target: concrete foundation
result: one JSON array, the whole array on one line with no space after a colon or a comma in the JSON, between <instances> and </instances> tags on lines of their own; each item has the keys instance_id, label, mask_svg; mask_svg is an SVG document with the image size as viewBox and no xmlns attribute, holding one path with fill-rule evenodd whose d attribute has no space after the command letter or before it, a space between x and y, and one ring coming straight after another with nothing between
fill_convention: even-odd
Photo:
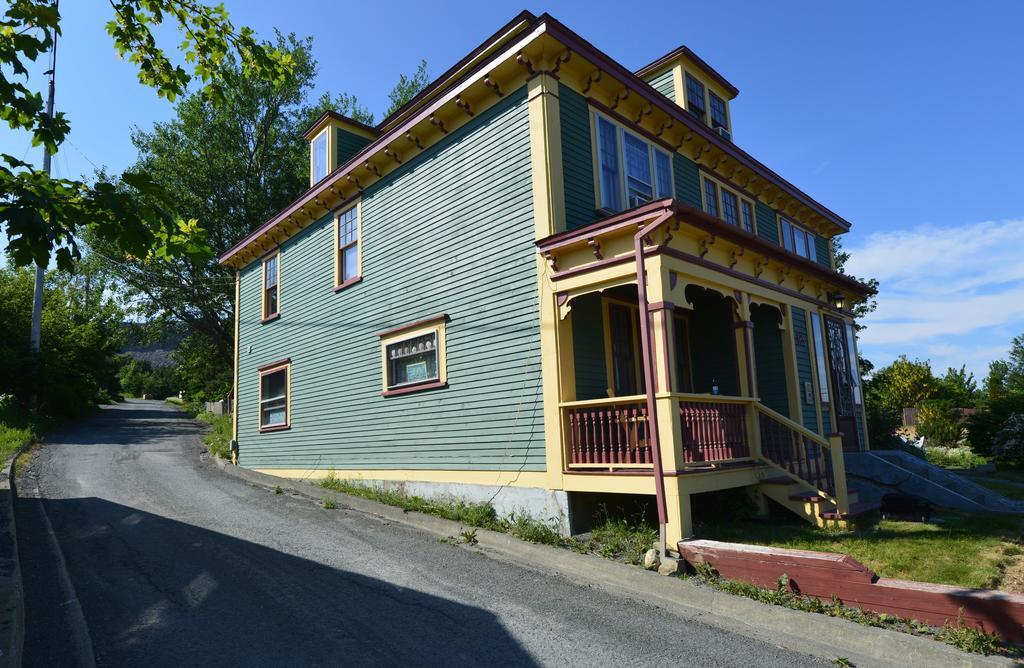
<instances>
[{"instance_id":1,"label":"concrete foundation","mask_svg":"<svg viewBox=\"0 0 1024 668\"><path fill-rule=\"evenodd\" d=\"M359 479L350 482L404 493L410 496L417 496L425 499L443 501L463 501L469 503L490 502L499 517L504 518L514 514L527 514L535 519L554 522L563 536L568 536L570 529L568 494L563 491L526 487L517 487L435 482Z\"/></svg>"}]
</instances>

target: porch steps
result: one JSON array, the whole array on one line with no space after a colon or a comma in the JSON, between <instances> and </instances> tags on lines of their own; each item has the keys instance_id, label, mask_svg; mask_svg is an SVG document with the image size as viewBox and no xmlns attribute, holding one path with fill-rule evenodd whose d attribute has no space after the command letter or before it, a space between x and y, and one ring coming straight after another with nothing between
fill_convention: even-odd
<instances>
[{"instance_id":1,"label":"porch steps","mask_svg":"<svg viewBox=\"0 0 1024 668\"><path fill-rule=\"evenodd\" d=\"M829 501L808 485L798 482L787 476L774 476L760 480L759 490L763 495L793 512L807 521L820 527L845 528L848 521L878 509L877 504L864 503L859 501L857 490L853 489L848 490L850 509L849 513L840 514L833 503Z\"/></svg>"}]
</instances>

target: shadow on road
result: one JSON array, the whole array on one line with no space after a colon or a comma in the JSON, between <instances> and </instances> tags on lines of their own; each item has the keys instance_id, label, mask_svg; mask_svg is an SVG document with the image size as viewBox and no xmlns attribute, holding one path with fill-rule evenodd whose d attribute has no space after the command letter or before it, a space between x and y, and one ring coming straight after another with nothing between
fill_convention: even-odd
<instances>
[{"instance_id":1,"label":"shadow on road","mask_svg":"<svg viewBox=\"0 0 1024 668\"><path fill-rule=\"evenodd\" d=\"M494 615L484 610L303 559L264 546L97 498L43 500L58 536L91 632L97 662L101 665L181 666L186 665L477 665L496 662L502 665L535 665L534 661L516 642ZM41 590L47 574L37 571L48 564L39 541L26 541L21 551L26 577L36 584L27 608L25 666L48 665L61 654L59 606Z\"/></svg>"}]
</instances>

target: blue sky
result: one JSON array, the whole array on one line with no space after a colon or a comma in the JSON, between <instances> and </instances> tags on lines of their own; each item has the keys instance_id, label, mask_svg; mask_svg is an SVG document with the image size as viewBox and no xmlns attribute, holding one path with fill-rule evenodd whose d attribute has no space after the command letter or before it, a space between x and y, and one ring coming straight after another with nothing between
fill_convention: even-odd
<instances>
[{"instance_id":1,"label":"blue sky","mask_svg":"<svg viewBox=\"0 0 1024 668\"><path fill-rule=\"evenodd\" d=\"M732 107L736 143L854 224L844 243L854 254L851 271L882 280L879 310L867 320L861 352L879 365L902 353L931 360L936 369L964 363L981 378L989 360L1005 355L1011 337L1024 332L1024 178L1024 125L1019 121L1024 102L1019 26L1024 25L1024 3L1010 0L973 5L950 2L647 2L641 17L635 5L609 2L527 4L509 3L393 2L384 4L291 0L287 2L225 0L234 20L269 36L274 28L312 37L320 69L316 90L347 91L380 115L387 105L386 94L400 72L411 72L422 57L436 76L522 9L550 13L628 67L637 68L684 42L742 90ZM101 0L64 1L64 35L59 49L57 106L72 120L71 141L54 160L56 175L90 174L95 163L119 172L134 161L128 131L172 117L172 106L138 84L131 66L118 60L102 27L112 10ZM0 131L0 150L33 160L41 152L4 127Z\"/></svg>"}]
</instances>

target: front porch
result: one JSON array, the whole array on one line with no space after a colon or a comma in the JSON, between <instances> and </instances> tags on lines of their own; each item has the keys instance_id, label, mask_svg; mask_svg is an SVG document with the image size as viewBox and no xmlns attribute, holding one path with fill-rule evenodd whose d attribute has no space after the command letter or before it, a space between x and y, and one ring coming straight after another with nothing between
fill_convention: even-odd
<instances>
[{"instance_id":1,"label":"front porch","mask_svg":"<svg viewBox=\"0 0 1024 668\"><path fill-rule=\"evenodd\" d=\"M770 261L759 257L743 258L748 250L698 229L691 239L675 202L659 210L652 204L632 216L623 216L539 244L549 264L558 360L559 453L565 489L656 494L666 513L668 542L691 535L690 494L758 485L760 503L771 497L818 525L845 520L856 507L844 480L842 435L836 432L827 393L827 360L819 372L816 352L826 355L825 344L810 341L808 319L828 307L819 296L828 288L820 284L803 293L808 281L798 277L799 291L783 285L794 269L782 266L784 279L772 284L759 278Z\"/></svg>"}]
</instances>

